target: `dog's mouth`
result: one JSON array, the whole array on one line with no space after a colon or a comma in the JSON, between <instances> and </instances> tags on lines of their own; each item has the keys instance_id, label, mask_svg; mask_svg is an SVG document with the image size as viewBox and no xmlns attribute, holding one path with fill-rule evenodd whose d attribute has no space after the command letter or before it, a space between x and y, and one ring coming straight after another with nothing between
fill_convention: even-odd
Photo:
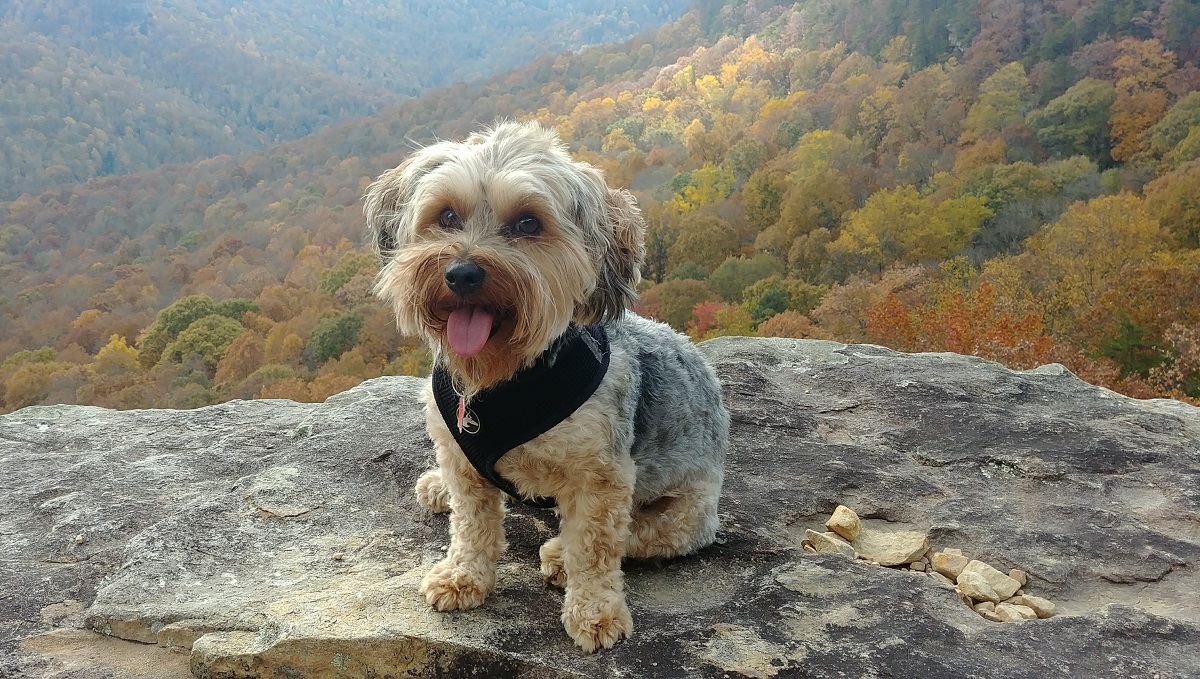
<instances>
[{"instance_id":1,"label":"dog's mouth","mask_svg":"<svg viewBox=\"0 0 1200 679\"><path fill-rule=\"evenodd\" d=\"M446 320L446 339L452 351L462 357L469 358L479 353L487 342L498 330L503 319L500 313L490 308L476 305L469 305L451 310Z\"/></svg>"}]
</instances>

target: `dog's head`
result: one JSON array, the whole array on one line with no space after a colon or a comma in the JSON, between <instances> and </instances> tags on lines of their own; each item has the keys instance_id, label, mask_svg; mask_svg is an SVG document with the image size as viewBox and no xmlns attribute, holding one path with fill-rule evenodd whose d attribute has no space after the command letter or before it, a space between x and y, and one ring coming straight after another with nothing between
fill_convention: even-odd
<instances>
[{"instance_id":1,"label":"dog's head","mask_svg":"<svg viewBox=\"0 0 1200 679\"><path fill-rule=\"evenodd\" d=\"M364 210L371 240L385 262L374 291L393 305L401 332L424 337L465 386L475 391L502 380L531 363L573 320L586 325L620 315L634 300L644 254L644 225L633 197L625 191L609 189L597 168L572 160L556 134L534 123L504 123L459 142L441 142L417 151L400 166L385 173L367 188Z\"/></svg>"}]
</instances>

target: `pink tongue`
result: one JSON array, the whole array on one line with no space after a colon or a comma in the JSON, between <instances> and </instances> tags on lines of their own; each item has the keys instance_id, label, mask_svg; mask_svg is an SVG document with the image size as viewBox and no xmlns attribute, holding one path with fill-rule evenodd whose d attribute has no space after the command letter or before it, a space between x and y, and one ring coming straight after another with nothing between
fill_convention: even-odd
<instances>
[{"instance_id":1,"label":"pink tongue","mask_svg":"<svg viewBox=\"0 0 1200 679\"><path fill-rule=\"evenodd\" d=\"M464 357L470 357L476 354L481 350L491 334L493 323L493 314L479 307L471 306L453 311L448 317L447 326L447 339L453 351Z\"/></svg>"}]
</instances>

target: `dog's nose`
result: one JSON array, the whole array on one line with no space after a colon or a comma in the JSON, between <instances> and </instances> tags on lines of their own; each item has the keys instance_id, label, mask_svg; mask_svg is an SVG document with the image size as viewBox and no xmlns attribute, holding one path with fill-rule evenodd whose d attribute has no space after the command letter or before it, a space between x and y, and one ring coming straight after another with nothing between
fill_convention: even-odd
<instances>
[{"instance_id":1,"label":"dog's nose","mask_svg":"<svg viewBox=\"0 0 1200 679\"><path fill-rule=\"evenodd\" d=\"M457 260L449 265L445 272L445 280L451 291L461 296L469 295L481 287L485 278L485 271L472 260Z\"/></svg>"}]
</instances>

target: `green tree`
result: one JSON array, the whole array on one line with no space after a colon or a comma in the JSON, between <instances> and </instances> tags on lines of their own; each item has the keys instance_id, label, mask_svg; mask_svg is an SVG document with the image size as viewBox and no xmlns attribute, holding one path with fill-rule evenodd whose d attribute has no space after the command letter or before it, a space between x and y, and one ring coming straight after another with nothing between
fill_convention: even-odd
<instances>
[{"instance_id":1,"label":"green tree","mask_svg":"<svg viewBox=\"0 0 1200 679\"><path fill-rule=\"evenodd\" d=\"M1040 144L1051 154L1060 157L1085 155L1095 160L1103 166L1109 164L1110 135L1109 120L1112 105L1116 99L1116 89L1109 83L1091 78L1084 78L1070 87L1061 95L1050 101L1044 108L1033 111L1027 116L1027 123L1033 129Z\"/></svg>"},{"instance_id":2,"label":"green tree","mask_svg":"<svg viewBox=\"0 0 1200 679\"><path fill-rule=\"evenodd\" d=\"M957 193L958 197L980 197L986 199L986 206L994 213L1000 212L1012 203L1020 201L1030 202L1054 193L1057 189L1042 169L1028 162L1022 161L1013 164L984 167L969 174L959 186Z\"/></svg>"},{"instance_id":3,"label":"green tree","mask_svg":"<svg viewBox=\"0 0 1200 679\"><path fill-rule=\"evenodd\" d=\"M1122 314L1119 319L1119 330L1114 334L1100 340L1096 354L1113 360L1121 368L1117 379L1123 379L1133 374L1147 376L1152 369L1161 365L1166 360L1162 348L1153 341L1146 327L1135 323L1126 315Z\"/></svg>"},{"instance_id":4,"label":"green tree","mask_svg":"<svg viewBox=\"0 0 1200 679\"><path fill-rule=\"evenodd\" d=\"M731 145L725 156L726 163L733 172L735 180L738 185L744 185L752 175L762 167L769 157L769 152L765 144L755 139L744 139Z\"/></svg>"},{"instance_id":5,"label":"green tree","mask_svg":"<svg viewBox=\"0 0 1200 679\"><path fill-rule=\"evenodd\" d=\"M1188 135L1175 146L1164 158L1164 162L1167 167L1174 168L1195 160L1200 159L1200 126L1190 128ZM0 307L4 300L0 297Z\"/></svg>"},{"instance_id":6,"label":"green tree","mask_svg":"<svg viewBox=\"0 0 1200 679\"><path fill-rule=\"evenodd\" d=\"M1163 158L1186 138L1194 130L1200 129L1200 92L1191 92L1170 108L1160 121L1147 131L1148 151L1158 158Z\"/></svg>"},{"instance_id":7,"label":"green tree","mask_svg":"<svg viewBox=\"0 0 1200 679\"><path fill-rule=\"evenodd\" d=\"M166 347L182 332L196 321L216 313L216 305L208 295L199 294L181 298L159 312L151 325L144 330L139 340L139 361L143 367L149 368L158 363Z\"/></svg>"},{"instance_id":8,"label":"green tree","mask_svg":"<svg viewBox=\"0 0 1200 679\"><path fill-rule=\"evenodd\" d=\"M330 294L334 294L351 279L361 272L368 271L372 272L378 268L378 262L375 256L367 253L352 250L347 252L334 266L322 273L318 287L321 291Z\"/></svg>"},{"instance_id":9,"label":"green tree","mask_svg":"<svg viewBox=\"0 0 1200 679\"><path fill-rule=\"evenodd\" d=\"M209 374L215 371L218 362L223 358L228 347L244 331L244 327L237 321L227 317L214 314L200 319L191 324L163 349L159 363L181 363L190 356L197 355L201 358Z\"/></svg>"},{"instance_id":10,"label":"green tree","mask_svg":"<svg viewBox=\"0 0 1200 679\"><path fill-rule=\"evenodd\" d=\"M355 345L364 320L361 314L351 311L335 317L328 317L321 320L312 332L307 347L316 363L320 364L332 358L336 358Z\"/></svg>"},{"instance_id":11,"label":"green tree","mask_svg":"<svg viewBox=\"0 0 1200 679\"><path fill-rule=\"evenodd\" d=\"M807 314L817 307L824 296L829 290L828 286L814 284L795 279L773 276L757 282L747 287L742 296L744 303L753 312L757 307L764 310L778 308L777 313L784 310L796 311L802 314ZM764 318L770 317L760 314Z\"/></svg>"},{"instance_id":12,"label":"green tree","mask_svg":"<svg viewBox=\"0 0 1200 679\"><path fill-rule=\"evenodd\" d=\"M256 313L260 311L258 304L249 299L236 299L224 300L216 305L214 313L240 322L243 318L243 315L248 312L252 312Z\"/></svg>"},{"instance_id":13,"label":"green tree","mask_svg":"<svg viewBox=\"0 0 1200 679\"><path fill-rule=\"evenodd\" d=\"M741 301L743 289L758 281L783 272L783 265L777 258L766 254L761 254L752 258L738 257L729 257L707 277L710 288L726 302L733 303Z\"/></svg>"},{"instance_id":14,"label":"green tree","mask_svg":"<svg viewBox=\"0 0 1200 679\"><path fill-rule=\"evenodd\" d=\"M786 290L776 282L760 294L749 309L751 318L755 324L760 323L778 314L788 310L789 298Z\"/></svg>"}]
</instances>

